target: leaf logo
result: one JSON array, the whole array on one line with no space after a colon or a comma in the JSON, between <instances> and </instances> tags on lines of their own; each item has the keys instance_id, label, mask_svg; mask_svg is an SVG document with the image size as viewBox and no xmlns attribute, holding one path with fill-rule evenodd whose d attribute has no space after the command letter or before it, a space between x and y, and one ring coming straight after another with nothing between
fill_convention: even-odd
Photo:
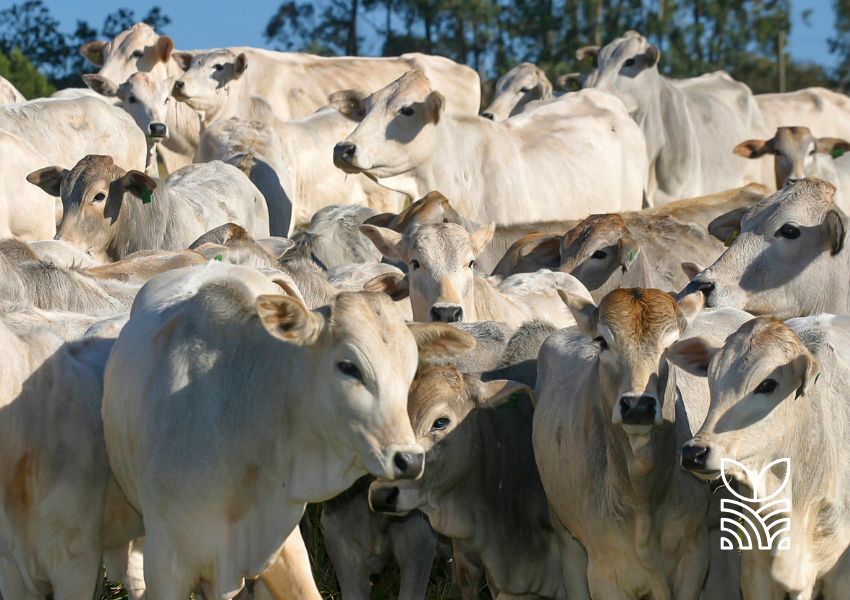
<instances>
[{"instance_id":1,"label":"leaf logo","mask_svg":"<svg viewBox=\"0 0 850 600\"><path fill-rule=\"evenodd\" d=\"M789 458L779 459L768 464L757 472L749 469L739 462L732 459L721 458L721 477L725 487L733 495L732 499L721 499L721 550L771 550L775 548L781 550L790 549L791 507L791 498L778 498L790 481L791 467ZM734 467L745 473L752 490L752 497L744 496L734 489L732 484L733 478L726 472ZM772 467L784 464L784 476L778 487L772 493L767 493L766 486L767 477ZM758 504L758 509L753 509L752 504Z\"/></svg>"}]
</instances>

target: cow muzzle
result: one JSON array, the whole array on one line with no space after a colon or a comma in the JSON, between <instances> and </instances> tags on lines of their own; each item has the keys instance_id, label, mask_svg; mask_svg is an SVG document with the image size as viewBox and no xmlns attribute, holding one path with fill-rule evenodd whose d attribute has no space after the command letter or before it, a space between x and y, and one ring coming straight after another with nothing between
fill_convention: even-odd
<instances>
[{"instance_id":1,"label":"cow muzzle","mask_svg":"<svg viewBox=\"0 0 850 600\"><path fill-rule=\"evenodd\" d=\"M398 502L400 491L397 486L383 487L377 487L373 485L369 490L368 499L371 510L375 512L396 513L398 509Z\"/></svg>"},{"instance_id":2,"label":"cow muzzle","mask_svg":"<svg viewBox=\"0 0 850 600\"><path fill-rule=\"evenodd\" d=\"M719 472L710 466L710 462L713 457L709 446L701 444L697 440L693 439L684 444L681 450L680 457L680 464L683 469L697 476L702 479L712 480L718 478Z\"/></svg>"},{"instance_id":3,"label":"cow muzzle","mask_svg":"<svg viewBox=\"0 0 850 600\"><path fill-rule=\"evenodd\" d=\"M333 153L333 161L335 166L347 173L358 173L362 170L354 165L357 152L357 148L354 143L347 141L342 141L335 145Z\"/></svg>"},{"instance_id":4,"label":"cow muzzle","mask_svg":"<svg viewBox=\"0 0 850 600\"><path fill-rule=\"evenodd\" d=\"M162 123L153 122L149 124L149 134L152 139L158 140L162 140L168 138L168 128L166 124Z\"/></svg>"},{"instance_id":5,"label":"cow muzzle","mask_svg":"<svg viewBox=\"0 0 850 600\"><path fill-rule=\"evenodd\" d=\"M429 312L429 317L432 322L453 323L463 321L463 307L455 304L449 304L439 303L433 305Z\"/></svg>"},{"instance_id":6,"label":"cow muzzle","mask_svg":"<svg viewBox=\"0 0 850 600\"><path fill-rule=\"evenodd\" d=\"M657 424L660 419L660 409L658 401L654 396L645 394L643 395L623 395L619 400L614 412L614 423L618 422L625 426L651 426Z\"/></svg>"}]
</instances>

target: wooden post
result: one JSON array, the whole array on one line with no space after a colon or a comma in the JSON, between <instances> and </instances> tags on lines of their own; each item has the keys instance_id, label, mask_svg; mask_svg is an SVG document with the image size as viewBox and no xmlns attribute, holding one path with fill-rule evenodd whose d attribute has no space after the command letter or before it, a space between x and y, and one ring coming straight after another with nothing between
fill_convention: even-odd
<instances>
[{"instance_id":1,"label":"wooden post","mask_svg":"<svg viewBox=\"0 0 850 600\"><path fill-rule=\"evenodd\" d=\"M785 42L785 32L781 30L778 34L777 49L778 82L778 91L781 93L786 91L786 75L785 54L784 50Z\"/></svg>"}]
</instances>

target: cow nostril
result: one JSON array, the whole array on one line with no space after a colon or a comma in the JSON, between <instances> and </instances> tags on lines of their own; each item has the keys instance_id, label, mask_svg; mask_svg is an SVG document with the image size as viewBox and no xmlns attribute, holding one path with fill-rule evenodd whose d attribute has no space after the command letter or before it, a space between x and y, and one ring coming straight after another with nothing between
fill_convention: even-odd
<instances>
[{"instance_id":1,"label":"cow nostril","mask_svg":"<svg viewBox=\"0 0 850 600\"><path fill-rule=\"evenodd\" d=\"M484 112L480 115L483 117L490 120L494 120L494 114L490 112Z\"/></svg>"},{"instance_id":2,"label":"cow nostril","mask_svg":"<svg viewBox=\"0 0 850 600\"><path fill-rule=\"evenodd\" d=\"M352 145L351 145L345 148L343 152L343 156L350 159L351 158L355 155L356 151L356 146Z\"/></svg>"},{"instance_id":3,"label":"cow nostril","mask_svg":"<svg viewBox=\"0 0 850 600\"><path fill-rule=\"evenodd\" d=\"M407 470L409 465L407 459L403 453L396 453L394 460L394 464L399 471L403 473Z\"/></svg>"},{"instance_id":4,"label":"cow nostril","mask_svg":"<svg viewBox=\"0 0 850 600\"><path fill-rule=\"evenodd\" d=\"M430 314L433 321L438 322L451 323L463 321L463 308L460 306L433 306L430 311Z\"/></svg>"},{"instance_id":5,"label":"cow nostril","mask_svg":"<svg viewBox=\"0 0 850 600\"><path fill-rule=\"evenodd\" d=\"M687 444L682 448L681 459L681 466L686 469L705 469L709 452L709 448L693 444Z\"/></svg>"},{"instance_id":6,"label":"cow nostril","mask_svg":"<svg viewBox=\"0 0 850 600\"><path fill-rule=\"evenodd\" d=\"M422 472L424 460L424 456L420 454L408 452L397 452L393 458L393 462L396 469L396 476L400 478L417 478Z\"/></svg>"},{"instance_id":7,"label":"cow nostril","mask_svg":"<svg viewBox=\"0 0 850 600\"><path fill-rule=\"evenodd\" d=\"M627 415L630 411L631 407L626 398L621 398L619 402L620 406L621 415Z\"/></svg>"}]
</instances>

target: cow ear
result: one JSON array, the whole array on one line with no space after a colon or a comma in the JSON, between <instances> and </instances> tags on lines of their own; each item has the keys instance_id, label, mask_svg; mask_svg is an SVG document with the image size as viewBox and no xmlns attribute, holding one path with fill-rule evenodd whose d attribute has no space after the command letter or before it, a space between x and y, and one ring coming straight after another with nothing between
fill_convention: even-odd
<instances>
[{"instance_id":1,"label":"cow ear","mask_svg":"<svg viewBox=\"0 0 850 600\"><path fill-rule=\"evenodd\" d=\"M578 90L582 88L581 82L582 80L581 73L577 72L573 72L557 77L556 83L559 89L566 92L571 91Z\"/></svg>"},{"instance_id":2,"label":"cow ear","mask_svg":"<svg viewBox=\"0 0 850 600\"><path fill-rule=\"evenodd\" d=\"M358 227L360 232L372 241L372 242L382 254L388 258L404 260L402 245L403 239L403 235L391 229L363 224Z\"/></svg>"},{"instance_id":3,"label":"cow ear","mask_svg":"<svg viewBox=\"0 0 850 600\"><path fill-rule=\"evenodd\" d=\"M712 220L708 226L709 234L722 242L727 246L731 245L740 233L741 222L750 207L739 207L721 215Z\"/></svg>"},{"instance_id":4,"label":"cow ear","mask_svg":"<svg viewBox=\"0 0 850 600\"><path fill-rule=\"evenodd\" d=\"M538 264L545 265L558 265L561 259L560 248L563 236L554 235L538 236L522 245L519 251L519 255L524 258L532 256ZM557 267L552 267L553 270Z\"/></svg>"},{"instance_id":5,"label":"cow ear","mask_svg":"<svg viewBox=\"0 0 850 600\"><path fill-rule=\"evenodd\" d=\"M248 67L248 63L246 55L244 53L240 53L236 58L233 64L233 79L237 79L242 76Z\"/></svg>"},{"instance_id":6,"label":"cow ear","mask_svg":"<svg viewBox=\"0 0 850 600\"><path fill-rule=\"evenodd\" d=\"M767 154L773 153L772 139L768 140L750 139L739 144L733 149L733 153L746 158L755 159Z\"/></svg>"},{"instance_id":7,"label":"cow ear","mask_svg":"<svg viewBox=\"0 0 850 600\"><path fill-rule=\"evenodd\" d=\"M363 223L380 227L388 227L391 225L398 215L395 213L380 213L370 217L366 219Z\"/></svg>"},{"instance_id":8,"label":"cow ear","mask_svg":"<svg viewBox=\"0 0 850 600\"><path fill-rule=\"evenodd\" d=\"M679 263L683 271L688 278L689 281L693 279L697 275L705 269L705 268L696 263L686 261Z\"/></svg>"},{"instance_id":9,"label":"cow ear","mask_svg":"<svg viewBox=\"0 0 850 600\"><path fill-rule=\"evenodd\" d=\"M102 66L104 62L104 50L107 42L103 41L92 41L86 43L81 46L79 51L81 55L94 65L98 66Z\"/></svg>"},{"instance_id":10,"label":"cow ear","mask_svg":"<svg viewBox=\"0 0 850 600\"><path fill-rule=\"evenodd\" d=\"M482 251L491 240L495 231L495 222L492 222L488 225L482 226L470 234L470 241L475 257L479 256Z\"/></svg>"},{"instance_id":11,"label":"cow ear","mask_svg":"<svg viewBox=\"0 0 850 600\"><path fill-rule=\"evenodd\" d=\"M582 297L567 290L562 289L558 289L557 292L572 314L582 335L589 338L596 338L598 315L598 309L594 303Z\"/></svg>"},{"instance_id":12,"label":"cow ear","mask_svg":"<svg viewBox=\"0 0 850 600\"><path fill-rule=\"evenodd\" d=\"M188 71L191 66L193 59L193 54L188 52L172 52L171 56L183 71Z\"/></svg>"},{"instance_id":13,"label":"cow ear","mask_svg":"<svg viewBox=\"0 0 850 600\"><path fill-rule=\"evenodd\" d=\"M385 273L372 278L363 285L363 290L371 292L385 293L391 297L395 301L401 300L409 296L409 281L407 277L399 273Z\"/></svg>"},{"instance_id":14,"label":"cow ear","mask_svg":"<svg viewBox=\"0 0 850 600\"><path fill-rule=\"evenodd\" d=\"M425 101L426 113L427 119L437 125L445 108L445 98L439 91L431 91Z\"/></svg>"},{"instance_id":15,"label":"cow ear","mask_svg":"<svg viewBox=\"0 0 850 600\"><path fill-rule=\"evenodd\" d=\"M485 405L489 407L497 407L503 404L515 401L523 397L527 398L533 401L534 397L532 389L528 386L519 382L504 379L488 381L484 382L476 377L471 381L465 377L467 387L472 387L470 396L477 405Z\"/></svg>"},{"instance_id":16,"label":"cow ear","mask_svg":"<svg viewBox=\"0 0 850 600\"><path fill-rule=\"evenodd\" d=\"M551 83L548 79L545 74L542 70L538 69L539 71L539 78L537 86L538 90L538 94L541 99L546 99L551 98L553 92L553 88Z\"/></svg>"},{"instance_id":17,"label":"cow ear","mask_svg":"<svg viewBox=\"0 0 850 600\"><path fill-rule=\"evenodd\" d=\"M652 45L644 52L643 57L644 63L646 68L650 68L655 65L660 61L661 51L656 46Z\"/></svg>"},{"instance_id":18,"label":"cow ear","mask_svg":"<svg viewBox=\"0 0 850 600\"><path fill-rule=\"evenodd\" d=\"M850 142L838 138L825 137L821 138L818 138L816 142L816 152L829 154L834 159L838 158L850 149Z\"/></svg>"},{"instance_id":19,"label":"cow ear","mask_svg":"<svg viewBox=\"0 0 850 600\"><path fill-rule=\"evenodd\" d=\"M174 49L174 41L169 37L164 35L159 37L154 47L156 59L161 62L168 62Z\"/></svg>"},{"instance_id":20,"label":"cow ear","mask_svg":"<svg viewBox=\"0 0 850 600\"><path fill-rule=\"evenodd\" d=\"M816 383L820 375L820 369L817 360L807 351L794 358L792 362L792 368L796 376L800 379L800 383L795 393L795 398L799 398L806 395Z\"/></svg>"},{"instance_id":21,"label":"cow ear","mask_svg":"<svg viewBox=\"0 0 850 600\"><path fill-rule=\"evenodd\" d=\"M591 58L595 61L597 57L601 47L592 45L590 46L586 46L579 48L576 52L576 60L581 61L587 58Z\"/></svg>"},{"instance_id":22,"label":"cow ear","mask_svg":"<svg viewBox=\"0 0 850 600\"><path fill-rule=\"evenodd\" d=\"M127 191L140 198L145 202L149 201L153 192L157 188L157 183L149 176L139 171L131 170L126 173L120 180L121 185L125 191Z\"/></svg>"},{"instance_id":23,"label":"cow ear","mask_svg":"<svg viewBox=\"0 0 850 600\"><path fill-rule=\"evenodd\" d=\"M708 373L708 368L712 359L723 346L717 339L706 337L693 337L675 342L667 351L668 360L685 371L695 376L706 377Z\"/></svg>"},{"instance_id":24,"label":"cow ear","mask_svg":"<svg viewBox=\"0 0 850 600\"><path fill-rule=\"evenodd\" d=\"M26 178L28 182L39 187L48 194L55 197L60 197L61 185L63 179L69 171L58 166L51 166L40 169L29 174Z\"/></svg>"},{"instance_id":25,"label":"cow ear","mask_svg":"<svg viewBox=\"0 0 850 600\"><path fill-rule=\"evenodd\" d=\"M118 85L108 78L97 74L83 74L82 78L84 82L90 89L103 96L108 97L115 97L118 92Z\"/></svg>"},{"instance_id":26,"label":"cow ear","mask_svg":"<svg viewBox=\"0 0 850 600\"><path fill-rule=\"evenodd\" d=\"M699 314L703 309L705 305L705 296L702 292L698 291L686 295L677 301L681 315L680 329L680 333L683 333Z\"/></svg>"},{"instance_id":27,"label":"cow ear","mask_svg":"<svg viewBox=\"0 0 850 600\"><path fill-rule=\"evenodd\" d=\"M356 122L362 121L366 113L366 98L369 96L363 91L351 89L334 92L328 98L329 104L334 107L344 116Z\"/></svg>"},{"instance_id":28,"label":"cow ear","mask_svg":"<svg viewBox=\"0 0 850 600\"><path fill-rule=\"evenodd\" d=\"M845 223L846 217L835 209L831 209L827 213L824 219L823 225L826 235L826 239L830 247L830 251L831 255L836 255L842 251L847 228Z\"/></svg>"},{"instance_id":29,"label":"cow ear","mask_svg":"<svg viewBox=\"0 0 850 600\"><path fill-rule=\"evenodd\" d=\"M288 295L262 295L257 298L256 305L257 313L263 326L270 335L283 341L299 345L306 345L314 343L322 332L324 325L324 319L315 313L309 311L299 299Z\"/></svg>"},{"instance_id":30,"label":"cow ear","mask_svg":"<svg viewBox=\"0 0 850 600\"><path fill-rule=\"evenodd\" d=\"M449 325L440 323L408 323L408 327L416 342L419 352L419 360L426 361L437 359L443 360L460 357L476 347L476 339L467 333Z\"/></svg>"},{"instance_id":31,"label":"cow ear","mask_svg":"<svg viewBox=\"0 0 850 600\"><path fill-rule=\"evenodd\" d=\"M619 241L619 247L618 258L623 272L627 272L640 253L640 246L633 238L625 237Z\"/></svg>"}]
</instances>

